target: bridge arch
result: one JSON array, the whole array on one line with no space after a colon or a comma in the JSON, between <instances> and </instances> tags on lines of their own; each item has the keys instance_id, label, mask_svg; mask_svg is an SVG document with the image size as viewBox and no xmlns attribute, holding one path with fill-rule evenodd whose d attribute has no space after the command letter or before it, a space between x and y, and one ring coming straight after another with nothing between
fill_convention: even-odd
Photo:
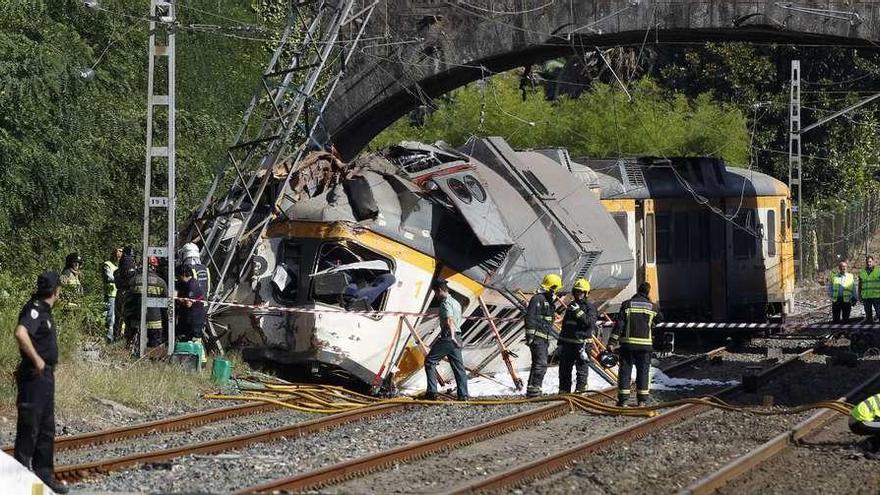
<instances>
[{"instance_id":1,"label":"bridge arch","mask_svg":"<svg viewBox=\"0 0 880 495\"><path fill-rule=\"evenodd\" d=\"M663 43L696 43L714 41L733 41L862 47L879 47L874 41L880 38L880 1L835 1L790 3L765 1L526 0L380 0L365 33L365 41L346 69L346 74L324 116L337 148L347 160L355 155L382 130L422 102L489 75L598 47Z\"/></svg>"}]
</instances>

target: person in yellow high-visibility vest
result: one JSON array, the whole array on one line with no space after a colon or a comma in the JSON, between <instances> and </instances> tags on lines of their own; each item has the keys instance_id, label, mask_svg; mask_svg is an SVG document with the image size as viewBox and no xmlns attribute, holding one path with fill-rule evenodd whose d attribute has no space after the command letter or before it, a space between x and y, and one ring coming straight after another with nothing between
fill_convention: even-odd
<instances>
[{"instance_id":1,"label":"person in yellow high-visibility vest","mask_svg":"<svg viewBox=\"0 0 880 495\"><path fill-rule=\"evenodd\" d=\"M859 276L859 284L858 291L859 297L864 307L866 323L873 323L875 314L880 320L880 269L875 268L875 261L873 256L867 255L865 262L865 268L860 271Z\"/></svg>"},{"instance_id":2,"label":"person in yellow high-visibility vest","mask_svg":"<svg viewBox=\"0 0 880 495\"><path fill-rule=\"evenodd\" d=\"M863 445L867 451L876 455L880 448L880 394L876 394L855 405L851 411L849 421L849 427L852 432L858 435L868 436Z\"/></svg>"},{"instance_id":3,"label":"person in yellow high-visibility vest","mask_svg":"<svg viewBox=\"0 0 880 495\"><path fill-rule=\"evenodd\" d=\"M838 271L830 274L827 288L829 297L832 303L832 322L837 323L842 321L846 324L849 320L852 306L858 299L858 291L853 274L847 272L848 266L847 261L841 261L838 266Z\"/></svg>"}]
</instances>

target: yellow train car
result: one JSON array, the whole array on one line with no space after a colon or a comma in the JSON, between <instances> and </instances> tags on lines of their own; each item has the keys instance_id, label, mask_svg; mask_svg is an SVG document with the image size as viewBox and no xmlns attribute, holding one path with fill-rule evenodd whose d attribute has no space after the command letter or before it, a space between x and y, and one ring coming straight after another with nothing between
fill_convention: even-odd
<instances>
[{"instance_id":1,"label":"yellow train car","mask_svg":"<svg viewBox=\"0 0 880 495\"><path fill-rule=\"evenodd\" d=\"M626 238L636 262L636 274L628 288L610 303L609 311L615 311L617 304L633 293L639 282L648 281L652 287L651 297L659 303L669 321L782 321L793 305L794 267L790 195L786 184L763 173L726 166L723 161L711 158L634 158L613 160L580 159L572 167L584 166L596 174L600 198Z\"/></svg>"}]
</instances>

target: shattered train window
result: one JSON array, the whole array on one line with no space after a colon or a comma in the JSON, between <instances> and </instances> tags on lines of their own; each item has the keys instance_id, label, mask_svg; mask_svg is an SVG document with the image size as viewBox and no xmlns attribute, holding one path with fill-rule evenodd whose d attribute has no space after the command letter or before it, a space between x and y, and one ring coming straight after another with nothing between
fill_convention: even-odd
<instances>
[{"instance_id":1,"label":"shattered train window","mask_svg":"<svg viewBox=\"0 0 880 495\"><path fill-rule=\"evenodd\" d=\"M470 175L466 175L464 178L464 182L468 187L473 196L480 202L485 202L487 198L487 194L484 188L474 176Z\"/></svg>"},{"instance_id":2,"label":"shattered train window","mask_svg":"<svg viewBox=\"0 0 880 495\"><path fill-rule=\"evenodd\" d=\"M282 243L280 261L276 267L271 279L272 286L275 299L283 303L290 304L296 303L300 281L300 271L302 251L302 246L293 242Z\"/></svg>"},{"instance_id":3,"label":"shattered train window","mask_svg":"<svg viewBox=\"0 0 880 495\"><path fill-rule=\"evenodd\" d=\"M355 311L380 310L384 308L389 290L396 282L391 261L384 257L357 244L345 241L324 243L321 247L318 256L316 270L312 278L311 291L313 300Z\"/></svg>"}]
</instances>

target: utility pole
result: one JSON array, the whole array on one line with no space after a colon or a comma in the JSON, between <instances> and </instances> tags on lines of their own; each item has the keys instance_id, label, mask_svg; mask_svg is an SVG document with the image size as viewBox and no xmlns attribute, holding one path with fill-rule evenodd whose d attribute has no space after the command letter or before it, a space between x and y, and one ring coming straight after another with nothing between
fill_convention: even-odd
<instances>
[{"instance_id":1,"label":"utility pole","mask_svg":"<svg viewBox=\"0 0 880 495\"><path fill-rule=\"evenodd\" d=\"M139 356L145 355L147 344L147 312L149 308L167 309L168 321L167 351L169 355L173 353L175 340L175 326L173 292L175 275L176 196L175 159L176 155L175 140L175 44L176 0L151 0L149 22L147 97L146 154L144 196L142 267ZM168 293L166 298L150 297L148 290L148 280L150 269L148 261L151 256L167 259ZM162 237L160 228L154 246L151 234L151 214L154 209L165 209L167 230L165 245L158 239ZM164 164L166 179L166 187L164 193L153 196L153 173L160 177ZM163 125L154 126L154 120L158 114L160 119L164 108L165 120Z\"/></svg>"},{"instance_id":2,"label":"utility pole","mask_svg":"<svg viewBox=\"0 0 880 495\"><path fill-rule=\"evenodd\" d=\"M803 249L801 240L803 232L802 211L802 159L801 138L803 134L821 126L833 120L880 98L880 92L870 96L808 126L801 128L801 108L800 65L799 60L792 60L791 72L790 117L789 152L789 187L792 199L792 212L796 214L797 231L792 234L797 245L797 257L795 261L798 279L803 278Z\"/></svg>"},{"instance_id":3,"label":"utility pole","mask_svg":"<svg viewBox=\"0 0 880 495\"><path fill-rule=\"evenodd\" d=\"M788 185L791 196L791 210L796 215L797 229L792 231L793 239L796 245L797 256L795 260L796 276L798 280L802 280L804 271L803 260L803 254L802 231L803 227L801 203L802 199L802 177L801 116L800 60L793 60L791 68L790 109L789 115L790 119L789 148L789 178Z\"/></svg>"}]
</instances>

